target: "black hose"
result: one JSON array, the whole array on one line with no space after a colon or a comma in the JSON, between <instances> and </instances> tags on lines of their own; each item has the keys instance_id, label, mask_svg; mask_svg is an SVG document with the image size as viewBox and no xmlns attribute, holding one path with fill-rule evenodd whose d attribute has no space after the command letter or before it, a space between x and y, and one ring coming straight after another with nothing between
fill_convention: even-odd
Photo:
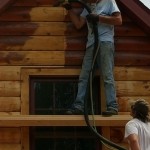
<instances>
[{"instance_id":1,"label":"black hose","mask_svg":"<svg viewBox=\"0 0 150 150\"><path fill-rule=\"evenodd\" d=\"M90 77L93 75L95 63L98 52L97 52L99 49L98 36L98 32L97 23L93 23L94 40L94 50L93 54L96 54L92 57L94 58L92 64L91 71L90 69L90 74L88 80L87 89L86 87L86 92L84 100L84 117L87 125L90 129L96 136L97 138L101 138L99 139L108 145L110 145L110 146L115 148L119 150L126 150L126 149L118 145L113 142L110 141L99 134L94 127L90 125L88 112L87 105L87 101L90 96L90 85L91 87L90 83L93 78L94 77ZM91 13L91 9L87 6L85 2L78 0L69 0L69 2L77 2L81 3L88 12L89 14Z\"/></svg>"},{"instance_id":2,"label":"black hose","mask_svg":"<svg viewBox=\"0 0 150 150\"><path fill-rule=\"evenodd\" d=\"M84 101L84 116L86 123L89 128L95 135L95 136L101 140L101 142L105 142L104 143L119 150L126 150L126 149L120 146L113 142L112 142L105 138L97 132L95 128L92 126L91 125L89 119L87 104L88 99L90 96L90 86L93 86L89 84L93 78L92 75L93 77L94 68L96 63L95 63L99 48L99 44L98 33L97 23L94 22L93 25L94 41L94 48L93 55L94 53L92 65L89 76L86 90ZM82 4L84 8L88 11L89 14L92 13L90 8L88 7L86 3L80 0L68 0L68 2L77 2ZM60 3L65 1L63 0L61 0Z\"/></svg>"},{"instance_id":3,"label":"black hose","mask_svg":"<svg viewBox=\"0 0 150 150\"><path fill-rule=\"evenodd\" d=\"M96 60L99 48L99 44L98 33L97 23L94 22L93 24L94 40L94 48L93 55L94 53L93 60L89 76L88 81L88 82L85 95L84 102L84 117L87 125L90 129L96 136L98 138L106 144L119 150L127 150L123 147L122 147L115 143L110 141L99 134L93 126L92 127L89 121L89 118L87 105L87 101L90 96L90 86L93 86L91 85L90 84L90 83L93 78L92 76L93 76L94 69L96 62ZM90 15L91 11L91 10L83 1L77 0L80 4L81 3L88 12Z\"/></svg>"}]
</instances>

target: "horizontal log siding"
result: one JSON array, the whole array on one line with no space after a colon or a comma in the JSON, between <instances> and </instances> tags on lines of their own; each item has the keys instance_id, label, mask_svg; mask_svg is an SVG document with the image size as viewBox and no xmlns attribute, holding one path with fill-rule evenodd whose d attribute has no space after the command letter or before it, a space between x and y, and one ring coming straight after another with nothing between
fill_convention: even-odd
<instances>
[{"instance_id":1,"label":"horizontal log siding","mask_svg":"<svg viewBox=\"0 0 150 150\"><path fill-rule=\"evenodd\" d=\"M21 130L18 128L14 128L16 127L12 128L0 128L0 144L5 143L10 143L19 144L20 142L21 134Z\"/></svg>"},{"instance_id":2,"label":"horizontal log siding","mask_svg":"<svg viewBox=\"0 0 150 150\"><path fill-rule=\"evenodd\" d=\"M52 7L55 1L56 0L15 0L15 3L5 10L5 13L0 14L0 115L19 115L21 112L21 87L22 81L20 77L22 68L38 68L38 70L50 67L58 67L65 68L69 66L70 68L74 69L73 74L79 75L80 70L85 50L86 37L87 31L86 27L78 31L75 28L71 22L67 13L62 7ZM130 102L138 98L144 98L150 102L150 36L147 35L125 12L122 12L123 18L123 26L115 26L115 45L116 49L115 62L115 68L114 72L115 76L117 91L117 98L119 105L119 113L124 114L128 113L130 109ZM0 149L5 150L15 150L28 149L28 142L22 139L27 138L28 128L21 129L19 128L0 128ZM109 133L111 140L124 146L123 139L124 129L119 127L113 127L111 128L106 128L106 132ZM78 13L82 10L79 4L74 4ZM47 73L50 71L47 68ZM21 132L26 134L21 135ZM76 70L74 67L80 69ZM23 149L22 146L26 146Z\"/></svg>"},{"instance_id":3,"label":"horizontal log siding","mask_svg":"<svg viewBox=\"0 0 150 150\"><path fill-rule=\"evenodd\" d=\"M21 144L0 144L0 149L5 150L11 150L9 149L14 150L21 150Z\"/></svg>"},{"instance_id":4,"label":"horizontal log siding","mask_svg":"<svg viewBox=\"0 0 150 150\"><path fill-rule=\"evenodd\" d=\"M0 47L1 51L33 51L44 51L42 50L50 51L58 51L58 54L54 55L53 56L54 52L49 53L50 56L58 58L56 57L63 54L59 51L64 51L64 59L59 64L55 63L55 59L44 64L42 61L36 64L36 62L29 62L25 63L22 59L22 54L18 54L18 52L5 54L4 55L8 55L10 58L17 57L22 62L26 65L64 65L81 65L85 50L86 36L86 29L79 31L75 30L75 29L71 23L67 21L68 16L63 8L59 7L31 7L13 6L4 14L0 16L1 23L0 24L0 36L1 34ZM116 33L115 42L116 49L115 62L116 65L126 65L130 66L143 65L147 65L146 66L150 64L149 53L150 41L149 43L150 38L146 36L142 30L140 29L130 20L125 16L123 16L127 21L122 23L124 24L115 28ZM4 65L3 61L5 61L5 57L2 52L2 65ZM24 59L29 60L31 58L26 58L23 53ZM43 56L44 60L47 58ZM11 65L10 61L7 63ZM18 64L23 65L18 62ZM44 54L47 55L47 53Z\"/></svg>"},{"instance_id":5,"label":"horizontal log siding","mask_svg":"<svg viewBox=\"0 0 150 150\"><path fill-rule=\"evenodd\" d=\"M117 90L117 94L119 105L120 112L125 112L129 111L129 102L138 98L141 97L147 100L149 100L150 96L149 92L149 88L150 74L149 67L138 67L140 68L132 67L115 67L115 71L114 71L116 82ZM19 85L20 77L20 67L13 66L11 67L4 67L4 66L0 68L1 72L0 77L0 83L1 87L0 91L1 95L0 100L1 105L0 106L0 112L19 112L20 110L20 83ZM74 75L78 76L80 71L80 70L74 69L71 71L73 76ZM49 76L48 70L44 73ZM59 69L60 74L62 73L61 69ZM141 88L137 89L137 86Z\"/></svg>"}]
</instances>

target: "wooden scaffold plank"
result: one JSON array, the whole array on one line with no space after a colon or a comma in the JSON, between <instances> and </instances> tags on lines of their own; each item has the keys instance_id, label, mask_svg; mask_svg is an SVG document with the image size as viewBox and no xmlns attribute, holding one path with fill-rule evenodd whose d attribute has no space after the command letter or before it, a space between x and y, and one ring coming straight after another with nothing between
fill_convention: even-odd
<instances>
[{"instance_id":1,"label":"wooden scaffold plank","mask_svg":"<svg viewBox=\"0 0 150 150\"><path fill-rule=\"evenodd\" d=\"M4 126L7 127L15 127L32 126L86 126L86 123L83 115L16 115L10 116L2 115L4 116L0 116L0 127ZM94 124L97 126L125 126L125 124L132 118L128 115L119 115L108 117L104 117L100 115L97 115L93 116L89 116L89 120L92 126ZM94 120L93 122L93 118L94 116Z\"/></svg>"}]
</instances>

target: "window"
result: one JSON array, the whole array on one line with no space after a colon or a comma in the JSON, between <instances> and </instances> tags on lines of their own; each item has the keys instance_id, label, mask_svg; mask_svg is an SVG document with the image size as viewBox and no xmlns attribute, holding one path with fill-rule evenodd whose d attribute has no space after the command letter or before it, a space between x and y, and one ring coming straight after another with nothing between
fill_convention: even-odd
<instances>
[{"instance_id":1,"label":"window","mask_svg":"<svg viewBox=\"0 0 150 150\"><path fill-rule=\"evenodd\" d=\"M77 90L78 78L59 78L61 77L57 78L40 77L34 76L35 77L30 77L30 114L34 114L45 115L49 114L50 115L56 115L61 114L63 115L66 110L71 107L72 104L76 97ZM94 114L98 114L98 110L100 110L98 107L98 100L99 98L98 93L99 88L97 84L97 80L99 79L96 79L95 82L95 86L93 91L95 96L94 107L95 107L94 111L95 110ZM90 106L90 104L88 110L89 110L89 114L91 113ZM97 105L97 109L96 107Z\"/></svg>"},{"instance_id":2,"label":"window","mask_svg":"<svg viewBox=\"0 0 150 150\"><path fill-rule=\"evenodd\" d=\"M31 92L30 90L31 96L31 101L30 114L40 114L46 115L48 114L53 115L64 114L65 110L71 107L71 105L73 102L75 98L77 91L77 83L75 79L69 79L49 78L42 78L32 77L30 78L31 86Z\"/></svg>"},{"instance_id":3,"label":"window","mask_svg":"<svg viewBox=\"0 0 150 150\"><path fill-rule=\"evenodd\" d=\"M61 78L43 77L31 76L30 79L30 114L49 115L63 115L66 109L70 108L70 107L74 100L76 96L77 90L77 86L78 78ZM35 150L62 150L60 149L69 150L87 150L96 149L100 146L98 146L98 142L94 136L87 127L35 127L30 129L31 147L30 149ZM99 110L95 106L99 106L94 103L95 110ZM90 107L88 109L90 114L90 111L91 113ZM94 112L98 114L98 111ZM98 88L94 88L97 89L98 91Z\"/></svg>"},{"instance_id":4,"label":"window","mask_svg":"<svg viewBox=\"0 0 150 150\"><path fill-rule=\"evenodd\" d=\"M33 150L63 150L96 150L100 149L99 146L100 148L99 142L86 127L37 127L31 129L32 132L31 137L32 135L31 142L32 140L30 149Z\"/></svg>"},{"instance_id":5,"label":"window","mask_svg":"<svg viewBox=\"0 0 150 150\"><path fill-rule=\"evenodd\" d=\"M52 68L25 68L27 67L21 69L21 81L22 79L21 88L21 114L28 115L28 114L51 115L62 115L64 111L68 108L76 97L77 89L77 85L80 69L76 69ZM31 128L27 127L22 128L22 138L24 150L56 150L65 149L65 150L69 149L74 150L90 150L92 149L99 150L101 146L99 142L87 127L82 127L77 126L71 127L70 126L66 127L61 126L57 127L54 127L32 127ZM99 85L99 78L95 78L94 83L94 88L93 92L94 98L94 104L95 114L98 114L100 110L99 98L100 94ZM91 112L90 107L88 107L89 113ZM23 140L28 139L29 140Z\"/></svg>"}]
</instances>

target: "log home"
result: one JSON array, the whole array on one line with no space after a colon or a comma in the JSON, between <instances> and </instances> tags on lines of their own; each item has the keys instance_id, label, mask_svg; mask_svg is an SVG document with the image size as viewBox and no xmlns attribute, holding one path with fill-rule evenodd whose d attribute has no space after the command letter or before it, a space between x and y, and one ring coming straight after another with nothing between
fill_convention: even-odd
<instances>
[{"instance_id":1,"label":"log home","mask_svg":"<svg viewBox=\"0 0 150 150\"><path fill-rule=\"evenodd\" d=\"M75 29L68 16L66 10L61 7L53 7L55 0L1 0L0 3L0 150L57 150L61 149L68 150L72 149L93 150L108 150L109 148L100 143L98 139L91 133L87 127L83 116L77 115L70 116L62 115L64 110L68 108L76 96L77 83L85 50L86 34L86 28L79 31ZM140 98L144 98L150 102L150 16L149 9L143 5L140 1L128 0L116 0L123 15L123 25L115 27L115 44L116 48L115 63L115 72L114 70L117 92L117 98L119 105L119 115L114 117L103 117L99 115L101 110L105 108L102 84L98 75L94 81L94 88L95 96L94 107L95 113L94 117L95 123L98 132L111 141L127 148L129 146L123 141L124 131L124 126L131 117L129 115L129 105L130 101ZM83 8L77 2L74 7L76 7L78 13ZM93 117L90 115L90 121L93 126Z\"/></svg>"}]
</instances>

